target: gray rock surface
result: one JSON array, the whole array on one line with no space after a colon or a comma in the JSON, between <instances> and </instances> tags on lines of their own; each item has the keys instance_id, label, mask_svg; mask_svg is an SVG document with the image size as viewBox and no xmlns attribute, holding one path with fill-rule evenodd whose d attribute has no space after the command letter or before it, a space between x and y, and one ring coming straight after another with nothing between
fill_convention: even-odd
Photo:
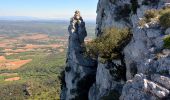
<instances>
[{"instance_id":1,"label":"gray rock surface","mask_svg":"<svg viewBox=\"0 0 170 100\"><path fill-rule=\"evenodd\" d=\"M143 5L144 0L136 0L139 6L136 8L136 12L131 12L128 14L123 15L125 16L119 16L123 13L117 13L124 10L120 10L123 6L128 5L133 5L134 2L131 2L131 0L99 0L97 11L97 20L96 35L99 36L102 34L102 30L108 27L112 27L123 28L128 27L132 30L133 36L130 42L124 49L122 53L124 55L123 60L125 64L126 68L126 76L127 82L115 80L115 76L108 72L111 70L107 68L109 63L101 64L99 62L96 77L96 82L90 90L89 95L89 100L99 100L108 95L111 91L115 89L114 85L124 85L123 90L120 87L118 91L122 91L120 100L158 100L164 98L168 98L169 93L168 84L169 84L168 77L163 75L169 75L170 69L170 65L169 50L163 49L163 38L165 37L164 33L168 34L169 30L163 30L159 24L159 22L153 21L146 23L145 27L141 28L138 24L141 18L143 18L146 10L153 9L157 9L157 10L161 9L165 4L161 1L154 1L154 4L148 5ZM154 73L162 74L162 76L153 78ZM142 73L139 78L137 73ZM112 99L115 100L115 96L112 95ZM145 77L152 77L152 80ZM126 8L125 13L129 11ZM134 78L135 74L137 76ZM121 59L118 61L122 61ZM108 100L110 99L105 99Z\"/></svg>"},{"instance_id":2,"label":"gray rock surface","mask_svg":"<svg viewBox=\"0 0 170 100\"><path fill-rule=\"evenodd\" d=\"M84 56L83 52L84 47L83 46L84 40L87 35L86 29L85 27L85 23L80 15L76 15L77 14L76 12L73 18L71 18L70 24L68 29L69 33L69 40L67 56L65 72L65 81L66 85L63 92L66 92L61 94L65 95L61 99L65 100L69 100L83 98L85 98L81 100L86 100L87 97L88 99L88 91L90 87L95 80L96 66L96 61L93 60ZM78 18L76 17L78 16ZM89 77L90 75L90 79ZM85 85L87 86L84 86Z\"/></svg>"},{"instance_id":3,"label":"gray rock surface","mask_svg":"<svg viewBox=\"0 0 170 100\"><path fill-rule=\"evenodd\" d=\"M151 75L151 80L152 80L157 83L163 86L167 89L170 89L170 77L157 74L153 74L155 75Z\"/></svg>"},{"instance_id":4,"label":"gray rock surface","mask_svg":"<svg viewBox=\"0 0 170 100\"><path fill-rule=\"evenodd\" d=\"M116 77L113 77L115 76L111 74L111 69L113 68L107 68L110 67L114 66L109 63L103 64L102 63L98 63L98 65L96 77L96 81L91 88L89 92L89 100L98 100L106 98L110 98L108 96L111 94L109 93L114 93L110 95L114 96L115 99L118 99L120 94L121 94L121 90L123 85L122 84L124 83L120 83L122 82L117 80L116 82ZM113 91L115 92L110 92Z\"/></svg>"},{"instance_id":5,"label":"gray rock surface","mask_svg":"<svg viewBox=\"0 0 170 100\"><path fill-rule=\"evenodd\" d=\"M130 28L133 34L131 41L125 47L122 51L118 51L122 54L118 59L115 59L111 61L108 61L104 64L97 60L97 70L95 65L95 61L89 60L91 58L86 58L80 53L83 49L82 44L86 35L85 25L81 17L79 22L73 18L70 23L69 31L70 35L69 40L69 44L67 60L67 68L69 67L71 69L69 72L65 72L66 88L66 100L75 99L82 92L84 87L77 92L72 91L80 88L76 85L79 83L88 83L88 80L92 80L88 88L85 92L86 97L88 91L88 100L151 100L170 100L170 50L164 48L164 44L163 39L166 35L170 34L169 32L169 28L165 29L161 27L158 21L152 21L144 25L144 27L139 26L139 21L144 18L144 14L146 10L154 9L158 10L164 7L163 1L159 0L103 0L99 0L97 8L96 32L96 36L99 36L103 34L103 29L110 27L125 28ZM87 76L93 77L91 79L85 80L83 78ZM142 2L146 2L151 1L151 4L146 5ZM76 99L78 100L83 100L82 99Z\"/></svg>"},{"instance_id":6,"label":"gray rock surface","mask_svg":"<svg viewBox=\"0 0 170 100\"><path fill-rule=\"evenodd\" d=\"M100 100L104 99L108 100L112 99L113 100L117 100L121 94L122 87L125 82L126 79L124 78L126 77L125 72L126 69L123 62L123 56L118 59L107 62L104 64L102 64L99 60L98 63L96 78L96 81L91 88L89 92L89 100ZM122 19L121 12L123 11L119 10L126 4L130 7L130 0L99 0L97 10L97 17L96 24L97 22L96 31L96 35L99 36L100 36L105 28L112 27L123 28L132 26L131 25L131 23L127 23L126 21L128 21L128 17L130 16L130 12L124 15ZM114 98L109 98L112 97Z\"/></svg>"},{"instance_id":7,"label":"gray rock surface","mask_svg":"<svg viewBox=\"0 0 170 100\"><path fill-rule=\"evenodd\" d=\"M132 80L128 80L126 84L124 86L122 92L122 97L121 95L120 100L154 100L163 99L163 98L168 96L170 92L169 90L151 81L147 79L145 75L141 74L136 74L134 78Z\"/></svg>"},{"instance_id":8,"label":"gray rock surface","mask_svg":"<svg viewBox=\"0 0 170 100\"><path fill-rule=\"evenodd\" d=\"M170 34L170 28L166 29L165 33L166 35Z\"/></svg>"}]
</instances>

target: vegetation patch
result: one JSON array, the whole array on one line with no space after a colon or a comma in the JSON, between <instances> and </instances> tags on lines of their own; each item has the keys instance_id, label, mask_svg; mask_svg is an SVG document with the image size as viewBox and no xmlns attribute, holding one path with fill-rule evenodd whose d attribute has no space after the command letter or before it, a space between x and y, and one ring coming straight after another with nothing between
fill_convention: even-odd
<instances>
[{"instance_id":1,"label":"vegetation patch","mask_svg":"<svg viewBox=\"0 0 170 100\"><path fill-rule=\"evenodd\" d=\"M152 10L147 10L144 14L144 18L139 21L138 24L138 25L142 27L147 23L151 22L153 20L157 21L158 19L157 18L159 15L158 11L155 9L150 9Z\"/></svg>"},{"instance_id":2,"label":"vegetation patch","mask_svg":"<svg viewBox=\"0 0 170 100\"><path fill-rule=\"evenodd\" d=\"M163 41L164 41L164 47L170 49L170 35L169 35L165 37Z\"/></svg>"},{"instance_id":3,"label":"vegetation patch","mask_svg":"<svg viewBox=\"0 0 170 100\"><path fill-rule=\"evenodd\" d=\"M86 53L89 57L90 56L94 58L97 58L98 56L105 59L109 60L110 58L110 60L116 58L118 58L121 50L123 49L130 39L131 37L131 33L129 29L119 29L115 28L111 27L113 28L108 28L103 30L103 35L102 35L99 37L98 37L90 42L86 44Z\"/></svg>"},{"instance_id":4,"label":"vegetation patch","mask_svg":"<svg viewBox=\"0 0 170 100\"><path fill-rule=\"evenodd\" d=\"M145 0L141 3L144 5L153 5L153 6L158 4L160 0Z\"/></svg>"},{"instance_id":5,"label":"vegetation patch","mask_svg":"<svg viewBox=\"0 0 170 100\"><path fill-rule=\"evenodd\" d=\"M150 22L152 18L156 18L158 16L157 11L158 10L152 9L151 10L147 10L144 15L145 18L147 22Z\"/></svg>"},{"instance_id":6,"label":"vegetation patch","mask_svg":"<svg viewBox=\"0 0 170 100\"><path fill-rule=\"evenodd\" d=\"M23 100L27 98L27 94L26 96L25 93L23 91L23 84L20 82L14 82L10 83L12 82L8 83L2 84L0 86L0 91L1 89L0 94L1 100Z\"/></svg>"},{"instance_id":7,"label":"vegetation patch","mask_svg":"<svg viewBox=\"0 0 170 100\"><path fill-rule=\"evenodd\" d=\"M162 26L166 28L170 27L170 10L169 12L164 13L160 16L159 20L160 20L161 27Z\"/></svg>"},{"instance_id":8,"label":"vegetation patch","mask_svg":"<svg viewBox=\"0 0 170 100\"><path fill-rule=\"evenodd\" d=\"M0 73L19 73L15 76L17 76L21 77L21 80L8 82L4 81L6 79L15 77L14 75L6 76L3 74L0 75L0 84L1 82L0 90L5 90L2 92L0 92L0 97L4 97L5 98L1 100L10 100L12 97L12 100L16 98L16 100L30 99L31 100L57 100L59 99L60 89L60 81L58 77L61 75L59 74L64 65L65 61L65 53L59 54L52 54L46 55L42 52L41 52L34 54L34 56L29 56L25 58L33 59L32 61L26 64L20 68L15 70L0 70ZM18 55L15 55L17 59L17 57L21 57L19 53ZM8 97L9 93L13 93L10 96L9 95ZM24 55L23 54L23 59L26 55L28 54ZM11 58L13 58L12 56L11 54Z\"/></svg>"},{"instance_id":9,"label":"vegetation patch","mask_svg":"<svg viewBox=\"0 0 170 100\"><path fill-rule=\"evenodd\" d=\"M138 24L140 24L138 25L143 27L146 23L149 23L153 21L160 22L160 25L165 28L166 28L170 27L170 8L163 8L165 9L157 10L155 9L147 10L144 15L144 18L141 19Z\"/></svg>"}]
</instances>

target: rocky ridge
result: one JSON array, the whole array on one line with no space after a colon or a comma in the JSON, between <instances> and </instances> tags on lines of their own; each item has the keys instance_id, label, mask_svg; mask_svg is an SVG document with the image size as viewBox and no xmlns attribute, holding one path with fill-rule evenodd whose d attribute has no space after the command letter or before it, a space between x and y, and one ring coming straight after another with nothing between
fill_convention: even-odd
<instances>
[{"instance_id":1,"label":"rocky ridge","mask_svg":"<svg viewBox=\"0 0 170 100\"><path fill-rule=\"evenodd\" d=\"M164 28L160 25L158 21L150 21L149 23L145 23L143 27L140 26L139 23L147 10L154 9L159 10L165 7L164 0L99 0L97 10L97 17L96 36L100 36L105 28L109 27L126 28L126 27L131 29L133 35L131 41L127 45L121 52L122 56L117 59L114 59L103 64L99 61L96 61L89 58L84 58L83 53L79 53L84 51L82 46L85 36L86 36L85 25L81 17L79 18L80 22L73 18L70 23L69 30L70 36L69 41L69 45L67 61L67 65L66 69L65 74L66 87L64 88L62 93L65 95L63 100L120 100L163 100L170 100L170 50L164 48L163 38L170 34L169 28ZM79 83L84 84L88 87L83 87L79 88ZM115 72L123 71L120 68L124 70L124 75L119 75L121 74ZM77 72L79 77L77 79ZM87 86L86 82L89 83ZM116 77L119 76L119 78Z\"/></svg>"}]
</instances>

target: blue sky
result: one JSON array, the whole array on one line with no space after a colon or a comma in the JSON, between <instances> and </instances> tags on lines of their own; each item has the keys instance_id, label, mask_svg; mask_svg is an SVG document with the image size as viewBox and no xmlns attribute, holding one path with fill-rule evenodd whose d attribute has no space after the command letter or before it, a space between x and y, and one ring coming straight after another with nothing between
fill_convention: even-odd
<instances>
[{"instance_id":1,"label":"blue sky","mask_svg":"<svg viewBox=\"0 0 170 100\"><path fill-rule=\"evenodd\" d=\"M0 16L29 16L41 18L54 18L67 19L73 16L75 10L77 9L81 11L82 15L85 19L95 19L96 15L96 11L97 5L98 0L0 0Z\"/></svg>"}]
</instances>

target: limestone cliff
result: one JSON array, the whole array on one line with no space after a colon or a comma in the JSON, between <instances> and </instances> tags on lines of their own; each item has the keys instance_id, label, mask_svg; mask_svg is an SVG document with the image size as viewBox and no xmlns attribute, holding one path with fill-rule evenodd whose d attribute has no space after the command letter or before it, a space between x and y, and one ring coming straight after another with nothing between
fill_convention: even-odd
<instances>
[{"instance_id":1,"label":"limestone cliff","mask_svg":"<svg viewBox=\"0 0 170 100\"><path fill-rule=\"evenodd\" d=\"M68 29L69 33L69 40L67 56L65 71L65 84L66 84L62 89L61 99L64 100L80 100L80 98L82 98L81 100L87 100L88 96L88 92L93 82L95 82L96 65L96 61L86 57L83 54L84 46L83 48L84 40L84 39L87 35L85 25L85 23L80 15L78 11L76 11L74 16L75 17L71 18L70 24Z\"/></svg>"},{"instance_id":2,"label":"limestone cliff","mask_svg":"<svg viewBox=\"0 0 170 100\"><path fill-rule=\"evenodd\" d=\"M85 25L81 17L79 22L73 18L71 21L69 28L70 37L69 40L69 46L67 64L65 75L66 86L65 89L65 100L71 100L69 99L78 100L82 100L82 98L85 100L163 100L170 100L170 50L164 48L164 44L163 40L166 36L170 34L170 28L168 27L165 28L161 26L159 21L153 19L147 22L140 25L141 22L145 16L146 11L153 9L158 10L165 8L165 0L99 0L97 10L97 17L96 36L100 37L103 33L103 30L108 27L126 28L130 28L133 35L131 39L121 51L119 51L121 54L119 58L108 61L104 63L97 61L97 70L96 67L96 62L84 57L82 53L84 49L81 44L82 44L86 35ZM83 84L83 82L86 87L77 88L79 83ZM79 93L84 93L83 95L79 95ZM80 77L76 77L77 73L79 73L78 76ZM118 73L123 71L123 74ZM88 93L88 98L83 96L87 96ZM90 84L86 85L86 82ZM79 97L81 98L76 98L76 96Z\"/></svg>"}]
</instances>

